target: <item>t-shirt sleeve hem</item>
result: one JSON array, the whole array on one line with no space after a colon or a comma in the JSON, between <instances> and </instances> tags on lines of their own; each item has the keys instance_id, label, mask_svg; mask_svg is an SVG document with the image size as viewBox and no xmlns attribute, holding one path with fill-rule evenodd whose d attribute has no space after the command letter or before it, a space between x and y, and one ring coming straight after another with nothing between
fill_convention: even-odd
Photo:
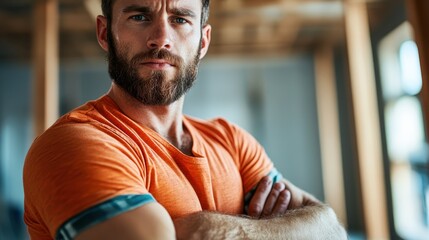
<instances>
[{"instance_id":1,"label":"t-shirt sleeve hem","mask_svg":"<svg viewBox=\"0 0 429 240\"><path fill-rule=\"evenodd\" d=\"M60 227L57 232L55 239L58 240L66 240L73 239L80 233L84 230L94 225L102 222L113 217L125 212L129 211L146 204L155 201L155 200L151 194L141 194L137 195L121 195L108 200L103 202L84 211L73 217L62 225Z\"/></svg>"}]
</instances>

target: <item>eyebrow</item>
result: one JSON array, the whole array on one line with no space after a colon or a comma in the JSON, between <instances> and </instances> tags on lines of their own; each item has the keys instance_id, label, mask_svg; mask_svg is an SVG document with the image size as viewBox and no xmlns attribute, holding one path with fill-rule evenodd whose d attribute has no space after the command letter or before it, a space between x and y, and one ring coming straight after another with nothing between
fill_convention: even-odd
<instances>
[{"instance_id":1,"label":"eyebrow","mask_svg":"<svg viewBox=\"0 0 429 240\"><path fill-rule=\"evenodd\" d=\"M126 7L121 11L124 13L136 12L149 13L151 12L151 8L150 7L135 5L131 5Z\"/></svg>"},{"instance_id":2,"label":"eyebrow","mask_svg":"<svg viewBox=\"0 0 429 240\"><path fill-rule=\"evenodd\" d=\"M189 9L185 8L174 8L170 10L171 13L178 16L185 16L193 18L196 18L196 16L195 12Z\"/></svg>"},{"instance_id":3,"label":"eyebrow","mask_svg":"<svg viewBox=\"0 0 429 240\"><path fill-rule=\"evenodd\" d=\"M149 13L153 11L150 7L137 5L132 5L125 7L122 11L123 13L138 12L145 13ZM172 14L180 16L185 16L193 18L196 18L196 16L195 12L189 9L185 8L174 8L169 10Z\"/></svg>"}]
</instances>

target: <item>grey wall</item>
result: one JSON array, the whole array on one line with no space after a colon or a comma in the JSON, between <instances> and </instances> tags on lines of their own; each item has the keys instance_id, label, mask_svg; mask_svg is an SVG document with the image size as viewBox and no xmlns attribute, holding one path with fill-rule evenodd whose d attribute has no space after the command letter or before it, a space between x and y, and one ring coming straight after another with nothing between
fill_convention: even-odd
<instances>
[{"instance_id":1,"label":"grey wall","mask_svg":"<svg viewBox=\"0 0 429 240\"><path fill-rule=\"evenodd\" d=\"M13 202L22 205L23 201L22 172L23 160L31 142L31 110L29 105L30 101L30 82L31 72L28 65L20 63L0 63L0 156L0 168L1 172L0 176L1 190L0 195L8 202Z\"/></svg>"},{"instance_id":2,"label":"grey wall","mask_svg":"<svg viewBox=\"0 0 429 240\"><path fill-rule=\"evenodd\" d=\"M292 180L297 185L312 193L320 199L324 199L321 168L317 114L315 94L314 72L312 57L306 56L305 57L297 58L293 61L283 62L284 66L278 65L273 65L267 68L266 81L264 81L266 101L264 105L265 109L264 113L265 121L267 151L271 154L273 159L288 179Z\"/></svg>"},{"instance_id":3,"label":"grey wall","mask_svg":"<svg viewBox=\"0 0 429 240\"><path fill-rule=\"evenodd\" d=\"M83 104L87 101L95 99L99 97L108 91L111 81L107 71L107 63L103 61L89 60L82 61L74 61L63 63L60 70L60 112L63 114Z\"/></svg>"},{"instance_id":4,"label":"grey wall","mask_svg":"<svg viewBox=\"0 0 429 240\"><path fill-rule=\"evenodd\" d=\"M0 239L25 239L25 228L22 217L23 205L22 169L25 155L31 143L31 109L29 105L30 101L30 82L31 72L29 67L26 63L13 62L10 61L6 62L0 62Z\"/></svg>"}]
</instances>

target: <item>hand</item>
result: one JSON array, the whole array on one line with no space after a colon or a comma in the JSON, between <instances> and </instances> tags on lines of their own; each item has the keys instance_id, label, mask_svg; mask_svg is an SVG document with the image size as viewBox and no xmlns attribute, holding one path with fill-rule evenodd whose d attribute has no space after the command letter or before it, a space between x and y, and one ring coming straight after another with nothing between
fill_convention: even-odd
<instances>
[{"instance_id":1,"label":"hand","mask_svg":"<svg viewBox=\"0 0 429 240\"><path fill-rule=\"evenodd\" d=\"M248 211L249 216L258 218L261 217L267 217L284 214L288 208L291 198L291 192L286 188L286 184L283 182L278 182L273 185L271 180L267 175L259 182L256 190L249 204Z\"/></svg>"}]
</instances>

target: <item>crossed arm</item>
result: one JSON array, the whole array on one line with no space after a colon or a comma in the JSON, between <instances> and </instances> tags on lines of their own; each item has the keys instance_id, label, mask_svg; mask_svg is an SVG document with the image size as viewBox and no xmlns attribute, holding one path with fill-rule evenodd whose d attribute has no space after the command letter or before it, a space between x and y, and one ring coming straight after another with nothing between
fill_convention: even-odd
<instances>
[{"instance_id":1,"label":"crossed arm","mask_svg":"<svg viewBox=\"0 0 429 240\"><path fill-rule=\"evenodd\" d=\"M332 209L321 203L311 195L296 187L286 180L272 185L269 178L265 177L260 182L250 202L247 215L235 216L214 212L200 212L172 221L165 209L159 203L150 203L134 210L120 215L95 226L78 235L77 239L176 239L299 239L314 239L317 235L317 239L348 239L345 231L338 221Z\"/></svg>"},{"instance_id":2,"label":"crossed arm","mask_svg":"<svg viewBox=\"0 0 429 240\"><path fill-rule=\"evenodd\" d=\"M348 239L345 231L339 223L333 210L327 206L321 203L311 195L299 189L289 182L284 180L273 185L268 177L264 177L260 182L250 203L248 211L249 217L243 216L234 216L210 212L200 212L174 221L177 239L315 239Z\"/></svg>"},{"instance_id":3,"label":"crossed arm","mask_svg":"<svg viewBox=\"0 0 429 240\"><path fill-rule=\"evenodd\" d=\"M347 239L346 235L344 231L337 221L335 215L331 209L323 205L315 205L289 211L281 216L270 218L258 219L246 218L215 213L200 212L182 219L175 220L176 234L178 239L317 239Z\"/></svg>"}]
</instances>

